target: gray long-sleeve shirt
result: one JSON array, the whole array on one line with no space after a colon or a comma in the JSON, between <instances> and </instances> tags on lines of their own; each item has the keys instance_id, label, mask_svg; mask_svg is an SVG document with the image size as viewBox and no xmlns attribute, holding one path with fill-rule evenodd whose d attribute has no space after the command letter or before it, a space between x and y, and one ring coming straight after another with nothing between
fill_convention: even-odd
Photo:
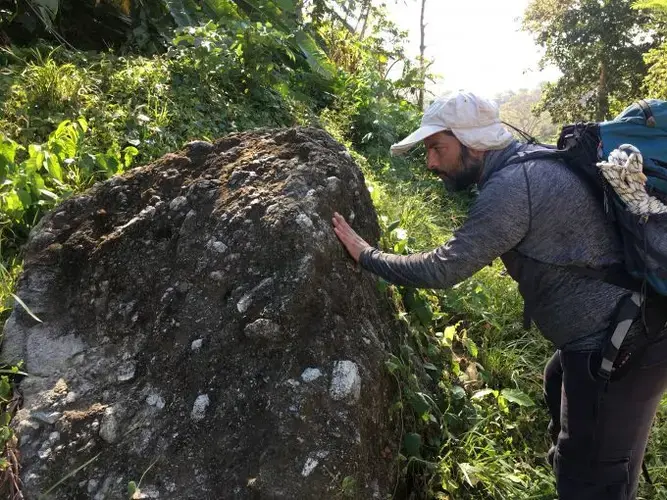
<instances>
[{"instance_id":1,"label":"gray long-sleeve shirt","mask_svg":"<svg viewBox=\"0 0 667 500\"><path fill-rule=\"evenodd\" d=\"M509 273L519 283L519 290L527 304L532 318L542 333L560 348L569 343L577 345L601 343L618 302L628 291L598 280L578 275L561 266L572 265L602 268L622 261L622 247L615 230L605 216L603 208L580 179L559 161L541 159L499 168L518 151L534 148L514 142L504 150L487 152L479 186L480 192L464 224L446 244L432 251L405 256L387 254L375 249L366 249L360 256L361 266L395 284L424 288L448 288L472 275L497 257L501 257ZM507 254L515 248L520 254Z\"/></svg>"}]
</instances>

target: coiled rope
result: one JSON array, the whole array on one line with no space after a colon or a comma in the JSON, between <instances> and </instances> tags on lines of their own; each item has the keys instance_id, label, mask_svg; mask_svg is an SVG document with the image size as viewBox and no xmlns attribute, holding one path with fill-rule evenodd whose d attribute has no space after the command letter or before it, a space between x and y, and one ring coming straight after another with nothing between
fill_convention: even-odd
<instances>
[{"instance_id":1,"label":"coiled rope","mask_svg":"<svg viewBox=\"0 0 667 500\"><path fill-rule=\"evenodd\" d=\"M624 144L611 152L607 161L596 163L605 178L624 202L631 213L644 216L667 213L667 206L658 199L646 193L646 182L647 178L643 173L643 158L640 151L635 147L629 144Z\"/></svg>"}]
</instances>

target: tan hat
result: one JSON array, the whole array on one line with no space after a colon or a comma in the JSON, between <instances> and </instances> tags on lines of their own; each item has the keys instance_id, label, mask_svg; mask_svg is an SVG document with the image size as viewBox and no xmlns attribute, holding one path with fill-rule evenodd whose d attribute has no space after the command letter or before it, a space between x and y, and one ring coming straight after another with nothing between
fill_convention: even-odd
<instances>
[{"instance_id":1,"label":"tan hat","mask_svg":"<svg viewBox=\"0 0 667 500\"><path fill-rule=\"evenodd\" d=\"M439 132L447 130L451 131L460 142L471 149L482 150L502 149L512 142L513 136L505 128L500 121L498 108L494 102L469 92L460 91L455 93L439 97L424 112L420 128L396 144L392 145L390 150L392 155L400 155L405 153L416 144L429 136Z\"/></svg>"}]
</instances>

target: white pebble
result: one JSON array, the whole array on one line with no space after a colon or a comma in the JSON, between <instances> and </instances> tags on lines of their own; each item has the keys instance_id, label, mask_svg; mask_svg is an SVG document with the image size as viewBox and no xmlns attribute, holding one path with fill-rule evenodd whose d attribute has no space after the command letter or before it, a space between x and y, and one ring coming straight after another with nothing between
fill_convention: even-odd
<instances>
[{"instance_id":1,"label":"white pebble","mask_svg":"<svg viewBox=\"0 0 667 500\"><path fill-rule=\"evenodd\" d=\"M360 396L361 382L358 367L354 362L347 360L334 362L334 367L329 392L332 399L337 400L349 399L358 400Z\"/></svg>"},{"instance_id":2,"label":"white pebble","mask_svg":"<svg viewBox=\"0 0 667 500\"><path fill-rule=\"evenodd\" d=\"M317 466L319 462L318 461L318 460L312 458L308 458L304 465L304 466L301 473L303 477L306 477L310 475Z\"/></svg>"},{"instance_id":3,"label":"white pebble","mask_svg":"<svg viewBox=\"0 0 667 500\"><path fill-rule=\"evenodd\" d=\"M322 376L322 372L317 368L308 368L303 371L301 378L304 382L311 382L317 379Z\"/></svg>"},{"instance_id":4,"label":"white pebble","mask_svg":"<svg viewBox=\"0 0 667 500\"><path fill-rule=\"evenodd\" d=\"M191 414L191 418L196 422L201 421L205 416L206 410L210 403L209 398L207 394L203 394L198 396L195 401L193 407Z\"/></svg>"},{"instance_id":5,"label":"white pebble","mask_svg":"<svg viewBox=\"0 0 667 500\"><path fill-rule=\"evenodd\" d=\"M202 347L203 339L196 339L198 340L194 340L191 344L191 350L196 351L200 349Z\"/></svg>"}]
</instances>

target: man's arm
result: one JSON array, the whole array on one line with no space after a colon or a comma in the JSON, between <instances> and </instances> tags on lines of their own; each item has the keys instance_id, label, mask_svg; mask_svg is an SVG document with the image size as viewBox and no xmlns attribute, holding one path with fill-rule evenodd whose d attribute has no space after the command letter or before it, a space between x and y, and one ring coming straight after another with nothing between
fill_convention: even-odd
<instances>
[{"instance_id":1,"label":"man's arm","mask_svg":"<svg viewBox=\"0 0 667 500\"><path fill-rule=\"evenodd\" d=\"M470 211L467 221L463 225L446 244L432 251L405 256L388 254L371 247L364 248L360 253L359 262L366 269L380 276L391 283L422 288L448 288L472 275L501 255L518 245L528 231L530 222L529 186L523 166L518 165L496 175L487 182Z\"/></svg>"}]
</instances>

